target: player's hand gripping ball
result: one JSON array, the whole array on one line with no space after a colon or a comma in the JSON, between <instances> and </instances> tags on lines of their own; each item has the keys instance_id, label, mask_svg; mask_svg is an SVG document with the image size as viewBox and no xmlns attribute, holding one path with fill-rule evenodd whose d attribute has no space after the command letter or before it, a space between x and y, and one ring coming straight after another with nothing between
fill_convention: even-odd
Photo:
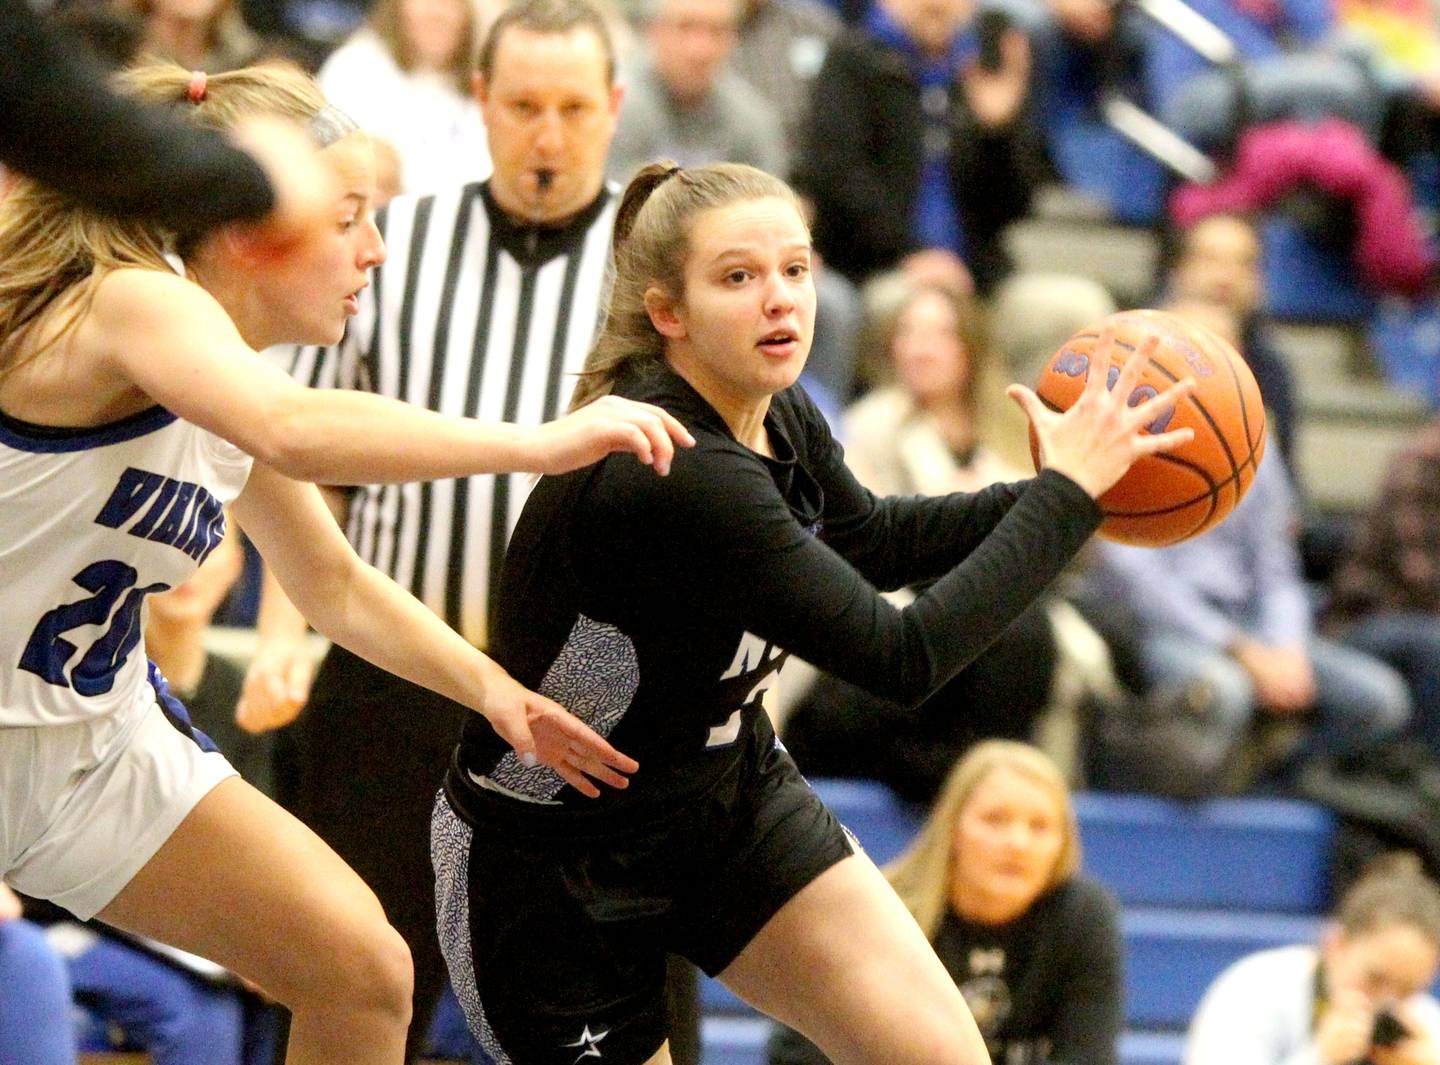
<instances>
[{"instance_id":1,"label":"player's hand gripping ball","mask_svg":"<svg viewBox=\"0 0 1440 1065\"><path fill-rule=\"evenodd\" d=\"M1037 396L1053 411L1067 410L1084 389L1092 351L1104 326L1112 322L1116 330L1116 350L1107 379L1112 389L1128 354L1133 355L1146 337L1157 332L1161 339L1128 402L1133 407L1189 375L1197 382L1192 392L1146 427L1152 434L1187 427L1194 429L1194 439L1172 451L1139 458L1120 481L1098 498L1105 517L1098 534L1111 541L1142 546L1167 546L1209 530L1230 514L1249 488L1264 453L1266 438L1264 405L1252 372L1231 344L1210 329L1169 313L1152 310L1123 311L1074 334L1047 364L1036 387ZM1031 450L1038 467L1038 443L1031 429Z\"/></svg>"}]
</instances>

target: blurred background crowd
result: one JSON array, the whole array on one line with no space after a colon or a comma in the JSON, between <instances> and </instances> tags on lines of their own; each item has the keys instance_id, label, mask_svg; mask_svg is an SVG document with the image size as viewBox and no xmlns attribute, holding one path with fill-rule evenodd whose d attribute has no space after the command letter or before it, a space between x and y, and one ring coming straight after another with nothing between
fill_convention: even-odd
<instances>
[{"instance_id":1,"label":"blurred background crowd","mask_svg":"<svg viewBox=\"0 0 1440 1065\"><path fill-rule=\"evenodd\" d=\"M618 183L651 159L747 162L790 178L810 210L820 267L818 336L805 378L865 485L882 494L947 493L1029 475L1024 419L1002 396L1008 380L1028 381L1071 333L1119 307L1165 306L1230 338L1254 371L1268 405L1268 452L1252 491L1232 519L1202 538L1157 551L1101 543L970 668L917 710L792 665L773 714L807 776L868 781L911 813L941 798L895 881L963 983L999 1063L1177 1061L1184 1040L1119 1042L1124 1026L1183 1030L1203 991L1152 1017L1125 1010L1124 951L1137 935L1100 882L1079 872L1086 811L1162 809L1185 832L1191 806L1073 808L1069 791L1230 802L1246 816L1288 818L1277 798L1325 811L1321 884L1279 906L1333 923L1268 926L1201 971L1213 975L1245 950L1302 931L1311 945L1228 972L1206 997L1190 1042L1190 1062L1440 1063L1440 1009L1427 997L1440 956L1440 819L1440 420L1440 244L1440 6L1420 0L609 0L625 96L607 170ZM278 56L314 71L328 97L375 137L383 199L485 179L493 166L471 72L497 0L59 0L38 6L57 34L114 68L153 55L212 72ZM155 599L146 644L200 721L253 783L269 785L277 736L253 737L232 725L259 579L238 538L186 589ZM157 1063L264 1060L247 1015L264 1007L200 963L121 944L147 980L178 979L177 1017L135 1013L89 973L115 971L97 951L121 948L60 920L50 926L94 1045L143 1046ZM964 864L918 853L1014 823L1014 897L997 905L982 871L926 894L919 881ZM442 1009L436 1051L476 1054ZM769 1042L772 1062L814 1060L782 1032ZM997 952L1046 976L992 972ZM1407 1033L1383 1043L1382 1014ZM1108 881L1128 907L1136 889ZM1262 1021L1243 1015L1273 995Z\"/></svg>"}]
</instances>

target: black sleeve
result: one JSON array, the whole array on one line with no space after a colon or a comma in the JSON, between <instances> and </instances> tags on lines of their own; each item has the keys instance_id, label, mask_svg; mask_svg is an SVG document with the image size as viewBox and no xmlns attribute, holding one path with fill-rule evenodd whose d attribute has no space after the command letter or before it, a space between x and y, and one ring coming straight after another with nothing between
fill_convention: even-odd
<instances>
[{"instance_id":1,"label":"black sleeve","mask_svg":"<svg viewBox=\"0 0 1440 1065\"><path fill-rule=\"evenodd\" d=\"M916 703L973 660L1057 576L1100 523L1099 508L1083 490L1063 475L1048 471L1026 484L1015 503L978 547L906 608L897 609L830 547L800 527L761 461L741 448L710 445L679 453L669 477L659 478L638 463L607 460L606 473L595 481L582 565L600 585L653 612L655 604L735 624L802 657L826 671L900 702ZM947 508L947 525L933 520L924 526L925 535L954 542L973 528L969 506Z\"/></svg>"},{"instance_id":2,"label":"black sleeve","mask_svg":"<svg viewBox=\"0 0 1440 1065\"><path fill-rule=\"evenodd\" d=\"M1002 230L1028 212L1033 198L1044 177L1045 163L1038 147L1044 140L1025 109L1009 126L994 130L981 127L968 109L962 93L957 93L957 109L952 125L951 183L966 231L967 247L966 259L981 293L989 293L1009 270L1009 261L1001 242Z\"/></svg>"},{"instance_id":3,"label":"black sleeve","mask_svg":"<svg viewBox=\"0 0 1440 1065\"><path fill-rule=\"evenodd\" d=\"M273 206L273 193L262 169L252 158L213 133L195 129L160 110L121 98L109 90L99 67L81 58L64 54L23 0L0 0L0 153L0 160L92 209L139 218L186 231L199 230L225 222L261 216Z\"/></svg>"},{"instance_id":4,"label":"black sleeve","mask_svg":"<svg viewBox=\"0 0 1440 1065\"><path fill-rule=\"evenodd\" d=\"M977 493L957 493L945 496L877 497L862 485L845 464L843 448L833 437L823 416L805 394L797 389L791 395L796 417L804 424L800 432L809 443L807 465L825 492L825 513L822 539L877 588L888 591L905 586L933 581L967 557L989 534L1020 497L1024 483L992 485Z\"/></svg>"},{"instance_id":5,"label":"black sleeve","mask_svg":"<svg viewBox=\"0 0 1440 1065\"><path fill-rule=\"evenodd\" d=\"M862 30L849 30L830 45L810 93L811 105L805 143L794 164L796 188L815 202L817 241L831 258L846 264L888 265L912 249L909 183L912 175L887 173L864 134L877 120L872 114L877 103ZM884 124L910 125L913 115L882 115L878 120Z\"/></svg>"},{"instance_id":6,"label":"black sleeve","mask_svg":"<svg viewBox=\"0 0 1440 1065\"><path fill-rule=\"evenodd\" d=\"M1051 1036L1053 1065L1117 1065L1118 1043L1123 1023L1123 950L1116 902L1100 885L1083 879L1075 881L1076 903L1069 911L1069 927L1060 931L1061 941L1070 946L1069 963L1063 972L1064 984L1058 991L1060 1005Z\"/></svg>"}]
</instances>

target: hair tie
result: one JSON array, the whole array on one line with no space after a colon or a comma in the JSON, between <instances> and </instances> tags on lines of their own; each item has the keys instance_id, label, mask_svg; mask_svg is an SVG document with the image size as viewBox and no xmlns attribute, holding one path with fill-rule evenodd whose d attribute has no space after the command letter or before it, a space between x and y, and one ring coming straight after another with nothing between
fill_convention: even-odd
<instances>
[{"instance_id":1,"label":"hair tie","mask_svg":"<svg viewBox=\"0 0 1440 1065\"><path fill-rule=\"evenodd\" d=\"M205 99L207 91L208 77L205 71L197 70L192 73L186 91L186 95L189 101L196 104L200 103Z\"/></svg>"}]
</instances>

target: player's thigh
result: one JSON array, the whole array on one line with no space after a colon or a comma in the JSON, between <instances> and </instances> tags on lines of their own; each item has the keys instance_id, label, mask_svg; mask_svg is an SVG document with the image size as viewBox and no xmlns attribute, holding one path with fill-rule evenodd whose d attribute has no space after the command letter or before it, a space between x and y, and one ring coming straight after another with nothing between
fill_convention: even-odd
<instances>
[{"instance_id":1,"label":"player's thigh","mask_svg":"<svg viewBox=\"0 0 1440 1065\"><path fill-rule=\"evenodd\" d=\"M753 1005L807 1035L838 1065L983 1065L989 1057L961 994L903 904L865 854L856 854L833 865L784 905L719 976L722 982Z\"/></svg>"},{"instance_id":2,"label":"player's thigh","mask_svg":"<svg viewBox=\"0 0 1440 1065\"><path fill-rule=\"evenodd\" d=\"M374 894L316 834L241 779L233 776L209 791L159 850L99 916L114 926L156 939L207 958L259 984L280 1001L293 1007L334 996L378 1008L408 1011L411 963L402 939L391 929Z\"/></svg>"}]
</instances>

